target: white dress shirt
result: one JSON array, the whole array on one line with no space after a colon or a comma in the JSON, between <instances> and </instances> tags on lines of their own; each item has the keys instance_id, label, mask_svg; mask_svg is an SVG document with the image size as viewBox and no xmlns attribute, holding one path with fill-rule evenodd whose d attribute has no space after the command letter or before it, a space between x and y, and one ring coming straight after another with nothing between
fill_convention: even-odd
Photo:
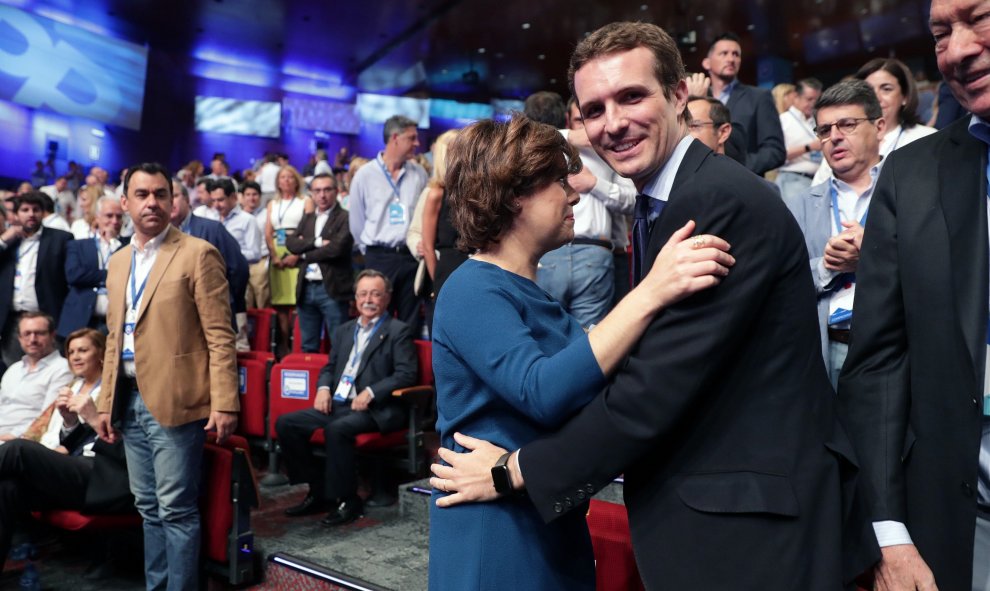
<instances>
[{"instance_id":1,"label":"white dress shirt","mask_svg":"<svg viewBox=\"0 0 990 591\"><path fill-rule=\"evenodd\" d=\"M40 247L40 238L44 227L40 227L35 234L18 242L14 287L13 308L17 311L39 311L39 306L35 287L37 271L38 255Z\"/></svg>"},{"instance_id":2,"label":"white dress shirt","mask_svg":"<svg viewBox=\"0 0 990 591\"><path fill-rule=\"evenodd\" d=\"M249 264L255 264L261 257L261 246L263 242L262 234L254 216L243 211L241 207L237 204L221 222L226 229L235 239L239 245L243 255Z\"/></svg>"},{"instance_id":3,"label":"white dress shirt","mask_svg":"<svg viewBox=\"0 0 990 591\"><path fill-rule=\"evenodd\" d=\"M126 323L126 312L133 308L138 313L146 291L141 290L141 284L150 275L161 246L168 231L168 226L160 234L149 240L142 248L134 238L131 243L133 249L134 289L141 292L140 296L136 302L134 301L131 286L132 279L129 272L125 288L125 314L124 323ZM130 377L136 377L135 361L123 361L124 373ZM134 342L133 335L123 334L124 349L134 350Z\"/></svg>"},{"instance_id":4,"label":"white dress shirt","mask_svg":"<svg viewBox=\"0 0 990 591\"><path fill-rule=\"evenodd\" d=\"M82 424L86 422L82 416L78 416L79 423L73 427L67 429L64 425L64 420L61 413L56 409L52 414L47 430L41 437L40 443L46 447L53 450L60 445L62 437L67 436ZM84 383L82 379L76 378L71 386L72 394L74 395L78 394ZM92 450L96 441L87 444L83 447L82 456L91 457L95 455ZM101 386L99 381L89 393L90 398L95 403L99 395Z\"/></svg>"},{"instance_id":5,"label":"white dress shirt","mask_svg":"<svg viewBox=\"0 0 990 591\"><path fill-rule=\"evenodd\" d=\"M316 248L322 247L324 243L321 235L331 213L337 205L333 204L329 209L321 212L317 212L314 230L315 241L314 242ZM322 271L317 263L310 263L306 265L305 274L305 279L311 281L323 281Z\"/></svg>"},{"instance_id":6,"label":"white dress shirt","mask_svg":"<svg viewBox=\"0 0 990 591\"><path fill-rule=\"evenodd\" d=\"M574 235L578 238L588 238L609 241L612 235L613 213L632 214L635 207L636 189L632 181L620 176L612 169L590 148L579 148L579 154L583 164L597 179L595 186L589 193L582 193L579 202L573 207L574 219ZM559 130L565 139L569 137L569 130Z\"/></svg>"},{"instance_id":7,"label":"white dress shirt","mask_svg":"<svg viewBox=\"0 0 990 591\"><path fill-rule=\"evenodd\" d=\"M56 350L34 364L34 368L29 368L27 355L12 365L3 375L0 385L0 434L9 434L20 436L32 423L56 398L59 389L70 384L73 378L67 362Z\"/></svg>"}]
</instances>

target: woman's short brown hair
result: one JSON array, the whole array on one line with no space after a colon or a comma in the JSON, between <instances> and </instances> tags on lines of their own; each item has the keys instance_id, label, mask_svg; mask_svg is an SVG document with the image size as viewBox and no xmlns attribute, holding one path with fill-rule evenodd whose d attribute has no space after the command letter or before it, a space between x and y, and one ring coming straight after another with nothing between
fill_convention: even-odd
<instances>
[{"instance_id":1,"label":"woman's short brown hair","mask_svg":"<svg viewBox=\"0 0 990 591\"><path fill-rule=\"evenodd\" d=\"M106 338L104 334L97 330L89 327L84 327L71 332L67 337L65 343L65 356L68 357L69 344L73 341L82 338L88 338L95 347L101 351L101 358L104 351L105 353Z\"/></svg>"},{"instance_id":2,"label":"woman's short brown hair","mask_svg":"<svg viewBox=\"0 0 990 591\"><path fill-rule=\"evenodd\" d=\"M489 120L480 121L462 130L449 148L445 181L447 195L450 200L452 223L459 234L458 247L467 252L485 248L498 241L511 224L519 209L516 205L517 198L529 195L553 182L580 171L583 166L576 150L554 127L533 121L516 113L508 123L499 123Z\"/></svg>"}]
</instances>

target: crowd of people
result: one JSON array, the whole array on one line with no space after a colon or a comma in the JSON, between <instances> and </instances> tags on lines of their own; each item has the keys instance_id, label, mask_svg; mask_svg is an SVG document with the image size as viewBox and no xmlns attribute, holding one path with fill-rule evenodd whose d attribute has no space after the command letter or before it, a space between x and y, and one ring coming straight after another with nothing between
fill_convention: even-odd
<instances>
[{"instance_id":1,"label":"crowd of people","mask_svg":"<svg viewBox=\"0 0 990 591\"><path fill-rule=\"evenodd\" d=\"M0 561L7 558L18 521L32 508L59 507L97 511L134 506L144 520L146 574L149 588L191 588L198 556L198 472L205 429L226 438L237 426L236 351L249 349L247 309L273 307L277 318L276 356L285 356L294 337L306 353L331 344L312 409L283 415L276 425L290 481L309 485L290 517L323 513L326 527L351 522L362 515L353 450L357 434L401 428L402 414L389 392L416 382L415 336L433 339L441 461L432 466L430 588L592 589L594 565L583 509L590 496L623 472L634 547L647 587L838 589L865 574L880 589L990 589L990 348L984 350L988 286L986 172L990 90L974 79L990 59L990 32L972 16L972 0L934 0L931 13L939 67L958 105L973 115L945 122L941 133L921 122L917 84L904 62L875 58L832 87L808 77L771 92L740 82L741 42L731 33L715 38L697 74L687 74L676 44L662 28L642 23L612 23L582 39L570 59L571 99L539 91L507 122L483 121L440 135L424 158L416 122L398 114L385 121L380 152L365 158L319 150L298 170L285 154L266 154L257 167L232 174L225 155L184 165L174 176L158 163L135 164L114 187L100 166L83 175L78 165L46 185L41 172L2 199L5 223L0 234L0 350L6 370L0 383ZM309 437L324 429L326 461L313 456Z\"/></svg>"}]
</instances>

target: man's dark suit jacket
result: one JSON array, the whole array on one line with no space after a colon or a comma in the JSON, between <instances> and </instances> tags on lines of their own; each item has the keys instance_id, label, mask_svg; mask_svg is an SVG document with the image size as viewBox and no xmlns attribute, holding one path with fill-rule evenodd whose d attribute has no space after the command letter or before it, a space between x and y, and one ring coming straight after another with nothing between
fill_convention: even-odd
<instances>
[{"instance_id":1,"label":"man's dark suit jacket","mask_svg":"<svg viewBox=\"0 0 990 591\"><path fill-rule=\"evenodd\" d=\"M300 275L297 285L296 302L301 301L305 287L304 275L306 266L311 263L318 263L322 274L324 287L332 299L346 301L352 297L354 284L351 257L354 241L348 226L348 214L339 205L335 205L322 230L323 246L316 248L315 243L315 228L317 213L308 213L304 215L295 233L287 237L286 246L292 254L304 255L299 262Z\"/></svg>"},{"instance_id":2,"label":"man's dark suit jacket","mask_svg":"<svg viewBox=\"0 0 990 591\"><path fill-rule=\"evenodd\" d=\"M761 179L727 157L717 156L695 139L679 166L665 210L651 229L647 254L650 265L671 234L691 219L697 222L696 234L709 233L726 239L737 262L721 284L668 307L656 317L605 390L553 436L523 447L519 459L529 496L547 522L576 507L624 471L624 491L638 566L648 588L693 589L768 589L835 590L843 586L842 520L849 514L843 489L855 485L855 462L851 446L835 419L835 397L823 365L813 290L802 233L780 198ZM871 564L873 556L845 565L850 579Z\"/></svg>"},{"instance_id":3,"label":"man's dark suit jacket","mask_svg":"<svg viewBox=\"0 0 990 591\"><path fill-rule=\"evenodd\" d=\"M58 323L68 289L64 272L66 257L66 245L73 239L72 234L61 230L44 227L41 233L38 251L35 284L35 288L40 311L51 316ZM0 254L0 327L4 326L9 314L13 310L14 282L16 270L18 241L13 241Z\"/></svg>"},{"instance_id":4,"label":"man's dark suit jacket","mask_svg":"<svg viewBox=\"0 0 990 591\"><path fill-rule=\"evenodd\" d=\"M60 443L72 454L90 441L94 441L93 469L88 480L83 508L85 512L98 513L121 513L134 511L134 499L130 492L126 461L122 439L110 444L97 439L95 431L83 422L66 436L60 436Z\"/></svg>"},{"instance_id":5,"label":"man's dark suit jacket","mask_svg":"<svg viewBox=\"0 0 990 591\"><path fill-rule=\"evenodd\" d=\"M393 390L415 385L417 377L417 361L411 329L407 324L386 315L383 323L372 336L361 355L361 363L354 381L356 395L369 386L375 394L368 411L383 432L402 428L405 416L400 402L392 397ZM333 394L343 373L353 346L356 318L336 328L331 338L331 350L327 364L322 368L318 380L318 388L328 387Z\"/></svg>"},{"instance_id":6,"label":"man's dark suit jacket","mask_svg":"<svg viewBox=\"0 0 990 591\"><path fill-rule=\"evenodd\" d=\"M64 302L56 333L60 337L64 338L76 330L89 325L95 310L98 289L105 286L106 276L106 269L101 269L96 242L91 238L81 240L71 240L66 247L65 276L69 290ZM121 248L129 243L129 237L120 237Z\"/></svg>"},{"instance_id":7,"label":"man's dark suit jacket","mask_svg":"<svg viewBox=\"0 0 990 591\"><path fill-rule=\"evenodd\" d=\"M784 164L786 157L786 152L780 120L770 91L740 83L735 86L726 105L730 111L734 129L731 135L738 135L738 127L742 127L745 132L743 140L746 150L746 166L756 174L761 175ZM739 143L730 137L729 146Z\"/></svg>"},{"instance_id":8,"label":"man's dark suit jacket","mask_svg":"<svg viewBox=\"0 0 990 591\"><path fill-rule=\"evenodd\" d=\"M194 215L190 213L189 226L188 230L190 235L207 241L219 251L225 262L228 282L230 286L231 308L234 314L246 311L245 296L248 282L249 266L235 238L225 229L221 223Z\"/></svg>"},{"instance_id":9,"label":"man's dark suit jacket","mask_svg":"<svg viewBox=\"0 0 990 591\"><path fill-rule=\"evenodd\" d=\"M860 458L868 493L870 519L904 522L916 547L933 572L939 589L971 589L978 471L988 312L987 145L968 134L966 118L938 133L898 149L887 157L871 202L858 269L852 344L838 384L840 411Z\"/></svg>"}]
</instances>

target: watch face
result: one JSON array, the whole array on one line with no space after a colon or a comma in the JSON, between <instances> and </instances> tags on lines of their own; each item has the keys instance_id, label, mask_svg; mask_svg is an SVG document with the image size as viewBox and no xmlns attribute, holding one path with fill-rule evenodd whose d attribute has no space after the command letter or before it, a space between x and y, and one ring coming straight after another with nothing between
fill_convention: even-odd
<instances>
[{"instance_id":1,"label":"watch face","mask_svg":"<svg viewBox=\"0 0 990 591\"><path fill-rule=\"evenodd\" d=\"M496 492L502 494L507 494L512 492L511 484L507 466L502 464L494 466L491 470L493 483Z\"/></svg>"}]
</instances>

